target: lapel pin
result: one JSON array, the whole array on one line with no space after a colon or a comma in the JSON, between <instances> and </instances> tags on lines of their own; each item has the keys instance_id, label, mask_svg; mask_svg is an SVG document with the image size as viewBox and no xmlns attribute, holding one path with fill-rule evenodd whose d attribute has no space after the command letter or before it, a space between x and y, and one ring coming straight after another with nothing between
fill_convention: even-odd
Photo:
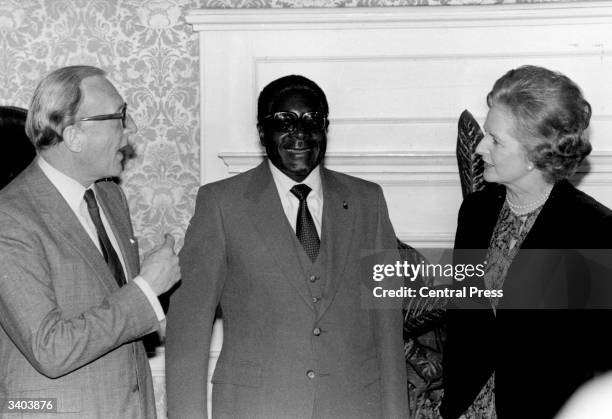
<instances>
[{"instance_id":1,"label":"lapel pin","mask_svg":"<svg viewBox=\"0 0 612 419\"><path fill-rule=\"evenodd\" d=\"M345 201L344 200L342 205L345 210L349 209L348 208L348 203Z\"/></svg>"}]
</instances>

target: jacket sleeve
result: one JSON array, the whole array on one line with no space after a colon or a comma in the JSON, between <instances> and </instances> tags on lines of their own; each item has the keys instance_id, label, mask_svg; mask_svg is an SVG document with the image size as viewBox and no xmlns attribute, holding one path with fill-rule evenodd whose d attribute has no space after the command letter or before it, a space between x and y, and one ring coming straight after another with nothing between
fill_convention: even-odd
<instances>
[{"instance_id":1,"label":"jacket sleeve","mask_svg":"<svg viewBox=\"0 0 612 419\"><path fill-rule=\"evenodd\" d=\"M166 379L168 406L168 417L172 419L193 418L207 418L207 392L209 355L215 310L219 300L227 271L226 246L222 215L214 194L206 185L198 193L195 212L187 230L184 246L179 255L179 259L182 275L182 284L171 297L167 321L166 364Z\"/></svg>"},{"instance_id":2,"label":"jacket sleeve","mask_svg":"<svg viewBox=\"0 0 612 419\"><path fill-rule=\"evenodd\" d=\"M401 306L394 308L381 308L375 311L375 327L381 375L381 398L383 406L383 418L408 418L408 401L406 367L403 348L403 320ZM378 218L376 236L376 250L386 250L385 254L396 251L397 247L396 237L388 214L388 210L382 190L378 185ZM399 252L395 259L399 261Z\"/></svg>"},{"instance_id":3,"label":"jacket sleeve","mask_svg":"<svg viewBox=\"0 0 612 419\"><path fill-rule=\"evenodd\" d=\"M0 324L20 351L37 371L50 378L56 378L67 374L100 357L119 346L157 330L158 321L145 295L135 283L130 283L105 296L99 303L78 314L70 314L63 311L58 301L63 279L58 277L57 268L61 261L49 260L40 238L35 233L24 228L29 222L22 218L18 220L6 213L0 213ZM83 266L63 267L62 272L70 271L74 275L87 275L90 270L88 264Z\"/></svg>"}]
</instances>

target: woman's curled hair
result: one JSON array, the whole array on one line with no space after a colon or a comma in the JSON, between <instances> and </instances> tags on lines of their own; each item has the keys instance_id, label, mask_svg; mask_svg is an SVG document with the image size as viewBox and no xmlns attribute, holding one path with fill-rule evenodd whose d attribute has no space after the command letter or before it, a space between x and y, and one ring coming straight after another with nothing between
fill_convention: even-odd
<instances>
[{"instance_id":1,"label":"woman's curled hair","mask_svg":"<svg viewBox=\"0 0 612 419\"><path fill-rule=\"evenodd\" d=\"M544 173L546 180L553 183L573 175L583 160L592 150L587 133L591 115L591 106L584 98L579 87L565 75L538 66L523 66L509 71L495 82L492 90L487 97L489 108L495 104L504 106L514 115L516 126L516 136L522 141L528 152L528 159Z\"/></svg>"}]
</instances>

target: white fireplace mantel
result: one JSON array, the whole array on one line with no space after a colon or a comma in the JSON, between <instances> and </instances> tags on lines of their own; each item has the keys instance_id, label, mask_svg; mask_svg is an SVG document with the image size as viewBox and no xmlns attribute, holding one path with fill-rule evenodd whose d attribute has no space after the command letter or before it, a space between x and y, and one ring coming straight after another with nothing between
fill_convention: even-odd
<instances>
[{"instance_id":1,"label":"white fireplace mantel","mask_svg":"<svg viewBox=\"0 0 612 419\"><path fill-rule=\"evenodd\" d=\"M254 166L262 152L256 132L256 105L258 93L269 81L286 74L303 74L321 85L330 103L330 124L327 166L381 183L388 201L392 222L401 239L427 246L447 245L452 242L461 196L454 158L458 116L466 108L482 123L487 111L485 98L494 81L509 69L525 64L541 65L565 73L579 84L593 107L592 129L593 155L581 186L608 205L612 205L611 171L612 133L612 2L598 1L484 6L264 9L201 9L189 11L185 18L199 34L201 106L201 183L221 179Z\"/></svg>"},{"instance_id":2,"label":"white fireplace mantel","mask_svg":"<svg viewBox=\"0 0 612 419\"><path fill-rule=\"evenodd\" d=\"M190 11L186 17L186 21L193 26L194 30L201 32L236 31L319 30L323 29L350 30L425 28L475 28L493 26L533 26L563 24L570 21L576 24L608 24L612 19L612 7L604 2L588 2L493 5L489 6L471 5L456 7L375 7L351 8L295 8L273 9L199 9Z\"/></svg>"}]
</instances>

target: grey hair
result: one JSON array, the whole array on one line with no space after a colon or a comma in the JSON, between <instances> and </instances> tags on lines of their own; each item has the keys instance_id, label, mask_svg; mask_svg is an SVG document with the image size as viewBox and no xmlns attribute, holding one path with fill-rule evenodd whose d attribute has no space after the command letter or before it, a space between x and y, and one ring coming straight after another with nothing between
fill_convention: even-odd
<instances>
[{"instance_id":1,"label":"grey hair","mask_svg":"<svg viewBox=\"0 0 612 419\"><path fill-rule=\"evenodd\" d=\"M25 127L26 133L36 148L41 150L57 144L63 141L62 133L67 126L74 124L76 114L82 99L81 84L84 79L95 76L106 76L105 72L101 69L91 66L78 65L59 68L49 74L40 82L35 90L29 109Z\"/></svg>"},{"instance_id":2,"label":"grey hair","mask_svg":"<svg viewBox=\"0 0 612 419\"><path fill-rule=\"evenodd\" d=\"M582 161L590 152L592 147L589 141L587 129L591 118L591 106L586 100L577 84L561 73L535 66L523 66L509 71L496 81L492 90L487 97L487 102L490 107L495 103L506 106L514 116L518 136L528 152L529 160L544 173L546 180L553 183L573 175Z\"/></svg>"}]
</instances>

